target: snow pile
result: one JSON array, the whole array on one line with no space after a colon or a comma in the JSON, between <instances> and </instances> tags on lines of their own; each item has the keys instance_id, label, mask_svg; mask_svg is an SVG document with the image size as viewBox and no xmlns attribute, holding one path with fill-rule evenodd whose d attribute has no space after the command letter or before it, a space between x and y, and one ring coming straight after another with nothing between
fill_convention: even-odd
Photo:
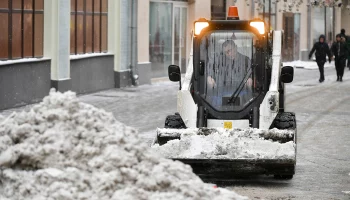
<instances>
[{"instance_id":1,"label":"snow pile","mask_svg":"<svg viewBox=\"0 0 350 200\"><path fill-rule=\"evenodd\" d=\"M203 183L192 171L190 167L181 163L159 157L140 141L135 130L120 123L111 114L87 104L80 103L74 93L70 92L62 94L51 90L49 97L45 97L42 103L35 106L28 112L14 113L0 123L0 200L28 199L43 200L49 199L56 200L95 200L116 199L120 200L141 199L224 199L246 199L233 192L223 189L215 189L211 185Z\"/></svg>"},{"instance_id":2,"label":"snow pile","mask_svg":"<svg viewBox=\"0 0 350 200\"><path fill-rule=\"evenodd\" d=\"M163 135L174 136L182 138L169 141L160 147L157 143L151 147L157 152L166 157L171 158L217 159L284 159L295 160L295 144L291 141L283 143L265 139L270 138L288 138L295 134L293 130L280 130L276 129L268 130L255 129L251 128L247 129L237 129L229 130L217 128L218 129L208 129L209 134L197 129L183 129L174 133L170 133L165 129L159 129L158 134Z\"/></svg>"},{"instance_id":3,"label":"snow pile","mask_svg":"<svg viewBox=\"0 0 350 200\"><path fill-rule=\"evenodd\" d=\"M314 61L306 61L296 60L298 61L287 62L283 62L283 66L290 66L298 68L313 69L318 69L317 63ZM333 61L330 63L327 61L324 66L325 67L334 67L334 63Z\"/></svg>"}]
</instances>

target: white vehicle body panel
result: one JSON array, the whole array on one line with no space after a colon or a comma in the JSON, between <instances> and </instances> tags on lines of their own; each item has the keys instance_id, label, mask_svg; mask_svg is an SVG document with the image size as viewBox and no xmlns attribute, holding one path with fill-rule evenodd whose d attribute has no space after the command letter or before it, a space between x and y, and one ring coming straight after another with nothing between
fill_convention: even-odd
<instances>
[{"instance_id":1,"label":"white vehicle body panel","mask_svg":"<svg viewBox=\"0 0 350 200\"><path fill-rule=\"evenodd\" d=\"M242 129L249 128L249 120L224 120L208 119L207 122L207 127L210 128L224 128L224 124L225 122L229 122L232 123L232 127L231 130L235 128L240 128Z\"/></svg>"},{"instance_id":2,"label":"white vehicle body panel","mask_svg":"<svg viewBox=\"0 0 350 200\"><path fill-rule=\"evenodd\" d=\"M277 115L279 110L279 91L278 93L279 85L279 81L281 69L281 57L282 31L274 31L273 34L273 40L272 67L271 81L269 89L261 105L260 104L260 109L259 128L262 129L269 129L269 128Z\"/></svg>"},{"instance_id":3,"label":"white vehicle body panel","mask_svg":"<svg viewBox=\"0 0 350 200\"><path fill-rule=\"evenodd\" d=\"M180 90L178 91L177 100L177 110L179 113L187 128L196 128L197 118L197 112L198 108L194 101L192 96L188 90Z\"/></svg>"},{"instance_id":4,"label":"white vehicle body panel","mask_svg":"<svg viewBox=\"0 0 350 200\"><path fill-rule=\"evenodd\" d=\"M196 128L197 126L197 115L198 107L195 103L190 92L191 82L192 77L193 73L193 41L192 39L191 45L191 49L189 61L184 79L182 81L182 89L178 91L177 100L177 110L184 122L187 128Z\"/></svg>"}]
</instances>

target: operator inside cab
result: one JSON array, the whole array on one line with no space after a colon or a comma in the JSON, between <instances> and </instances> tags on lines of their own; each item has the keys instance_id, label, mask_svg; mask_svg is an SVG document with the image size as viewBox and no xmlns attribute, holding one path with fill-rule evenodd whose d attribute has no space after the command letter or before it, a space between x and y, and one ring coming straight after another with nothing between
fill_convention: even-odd
<instances>
[{"instance_id":1,"label":"operator inside cab","mask_svg":"<svg viewBox=\"0 0 350 200\"><path fill-rule=\"evenodd\" d=\"M254 35L248 32L244 32L240 31L236 32L228 31L219 31L217 32L213 32L207 35L201 44L201 57L206 65L205 75L207 79L205 96L207 101L213 106L219 110L234 106L243 108L245 104L249 102L249 100L253 98L253 91L252 87L253 83L253 74L251 66L254 51L253 46ZM237 89L240 90L237 97L231 105L227 102L233 94Z\"/></svg>"},{"instance_id":2,"label":"operator inside cab","mask_svg":"<svg viewBox=\"0 0 350 200\"><path fill-rule=\"evenodd\" d=\"M258 38L255 34L246 30L214 30L202 33L201 35L200 46L200 62L204 64L204 87L201 93L202 98L216 110L219 111L237 111L241 110L257 96L259 95L259 91L254 88L260 80L256 79L262 76L257 76L258 70L252 67L252 63L254 63L256 55L256 49L255 44ZM239 19L237 10L235 13L237 16L228 17L228 19Z\"/></svg>"}]
</instances>

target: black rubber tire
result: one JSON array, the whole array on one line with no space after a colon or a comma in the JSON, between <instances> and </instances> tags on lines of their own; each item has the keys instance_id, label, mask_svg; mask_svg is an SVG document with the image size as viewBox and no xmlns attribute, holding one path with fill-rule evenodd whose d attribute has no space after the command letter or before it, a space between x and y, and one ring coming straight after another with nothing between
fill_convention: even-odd
<instances>
[{"instance_id":1,"label":"black rubber tire","mask_svg":"<svg viewBox=\"0 0 350 200\"><path fill-rule=\"evenodd\" d=\"M297 144L297 127L295 114L291 112L281 112L283 113L279 113L276 117L270 128L270 129L275 128L283 130L284 129L295 130L295 132L294 143Z\"/></svg>"},{"instance_id":2,"label":"black rubber tire","mask_svg":"<svg viewBox=\"0 0 350 200\"><path fill-rule=\"evenodd\" d=\"M282 112L284 113L279 113L276 117L272 126L272 128L285 129L291 129L295 130L296 128L296 123L295 114L291 112Z\"/></svg>"},{"instance_id":3,"label":"black rubber tire","mask_svg":"<svg viewBox=\"0 0 350 200\"><path fill-rule=\"evenodd\" d=\"M186 126L181 117L179 114L180 113L175 113L175 115L170 115L166 117L165 122L164 128L179 129L185 129L186 127ZM167 143L169 141L175 139L181 139L177 137L168 136L164 136L160 137L161 136L157 135L153 142L153 146L155 144L163 145Z\"/></svg>"},{"instance_id":4,"label":"black rubber tire","mask_svg":"<svg viewBox=\"0 0 350 200\"><path fill-rule=\"evenodd\" d=\"M293 175L274 175L275 180L276 179L283 180L289 180L293 178Z\"/></svg>"},{"instance_id":5,"label":"black rubber tire","mask_svg":"<svg viewBox=\"0 0 350 200\"><path fill-rule=\"evenodd\" d=\"M182 129L186 128L186 126L181 117L178 113L175 113L175 115L170 115L166 117L165 124L164 128L169 128Z\"/></svg>"},{"instance_id":6,"label":"black rubber tire","mask_svg":"<svg viewBox=\"0 0 350 200\"><path fill-rule=\"evenodd\" d=\"M282 112L277 115L273 123L271 128L284 129L295 130L295 134L294 141L295 145L297 142L297 127L295 114L291 112ZM275 174L274 177L275 179L279 179L288 180L292 179L294 174L284 175ZM295 171L295 165L294 165L291 170L294 171Z\"/></svg>"}]
</instances>

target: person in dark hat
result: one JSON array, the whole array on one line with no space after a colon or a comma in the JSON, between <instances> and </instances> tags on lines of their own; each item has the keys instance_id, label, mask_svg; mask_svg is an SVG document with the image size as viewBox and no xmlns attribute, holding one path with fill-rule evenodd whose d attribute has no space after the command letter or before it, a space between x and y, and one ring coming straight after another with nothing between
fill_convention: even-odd
<instances>
[{"instance_id":1,"label":"person in dark hat","mask_svg":"<svg viewBox=\"0 0 350 200\"><path fill-rule=\"evenodd\" d=\"M346 32L345 29L341 29L341 34L340 32L341 37L345 39L346 41L348 39L345 33Z\"/></svg>"},{"instance_id":2,"label":"person in dark hat","mask_svg":"<svg viewBox=\"0 0 350 200\"><path fill-rule=\"evenodd\" d=\"M328 55L329 64L331 61L331 53L328 45L325 41L325 36L320 34L319 41L315 43L309 55L309 59L311 59L313 53L316 51L315 56L316 54L316 61L319 69L320 75L319 82L323 82L325 80L324 75L324 65L326 61L326 55Z\"/></svg>"},{"instance_id":3,"label":"person in dark hat","mask_svg":"<svg viewBox=\"0 0 350 200\"><path fill-rule=\"evenodd\" d=\"M344 73L345 63L346 65L346 59L349 51L345 42L343 42L341 38L342 38L341 34L337 34L336 36L336 40L332 45L331 49L333 54L335 57L335 65L337 73L337 81L338 81L342 82L342 78Z\"/></svg>"}]
</instances>

